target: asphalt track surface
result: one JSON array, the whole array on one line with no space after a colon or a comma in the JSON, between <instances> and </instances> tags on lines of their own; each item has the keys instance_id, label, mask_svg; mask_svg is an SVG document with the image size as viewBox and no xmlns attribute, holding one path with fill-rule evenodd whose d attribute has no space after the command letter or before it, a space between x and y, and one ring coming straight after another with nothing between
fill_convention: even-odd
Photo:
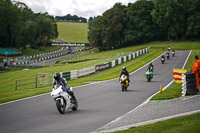
<instances>
[{"instance_id":1,"label":"asphalt track surface","mask_svg":"<svg viewBox=\"0 0 200 133\"><path fill-rule=\"evenodd\" d=\"M131 74L130 78L131 82L127 92L122 92L119 83L118 79L94 83L90 85L87 85L73 88L79 103L79 109L76 111L69 111L62 115L58 113L55 103L52 99L49 94L44 95L15 102L7 104L0 105L0 132L13 133L53 133L57 132L64 133L88 133L96 130L118 117L123 115L132 110L142 103L160 89L160 85L165 86L172 80L173 76L172 72L173 68L182 68L189 53L189 51L176 51L176 56L169 59L171 60L166 60L165 64L161 64L160 57L153 61L154 69L154 77L152 81L148 83L144 75L147 67L144 67L135 72Z\"/></svg>"}]
</instances>

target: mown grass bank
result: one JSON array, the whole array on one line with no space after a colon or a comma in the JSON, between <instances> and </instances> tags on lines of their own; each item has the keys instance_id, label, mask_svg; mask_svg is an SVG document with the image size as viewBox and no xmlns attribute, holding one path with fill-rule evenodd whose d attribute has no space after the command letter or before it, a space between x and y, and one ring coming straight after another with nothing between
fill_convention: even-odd
<instances>
[{"instance_id":1,"label":"mown grass bank","mask_svg":"<svg viewBox=\"0 0 200 133\"><path fill-rule=\"evenodd\" d=\"M88 42L87 38L88 28L88 24L86 23L81 23L65 22L57 22L57 23L59 34L58 38L67 41L65 42L76 43L86 43Z\"/></svg>"}]
</instances>

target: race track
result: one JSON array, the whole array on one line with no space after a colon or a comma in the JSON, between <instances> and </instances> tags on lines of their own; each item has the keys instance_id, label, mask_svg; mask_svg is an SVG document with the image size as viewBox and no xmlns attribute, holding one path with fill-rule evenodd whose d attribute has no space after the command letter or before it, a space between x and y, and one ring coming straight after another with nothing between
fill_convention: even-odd
<instances>
[{"instance_id":1,"label":"race track","mask_svg":"<svg viewBox=\"0 0 200 133\"><path fill-rule=\"evenodd\" d=\"M160 89L160 85L164 86L168 84L172 80L173 76L172 69L175 68L182 68L189 53L189 51L176 51L176 57L170 57L170 60L166 60L165 64L161 64L160 58L156 59L153 63L154 67L154 77L151 82L148 83L144 75L146 67L143 68L131 74L130 78L131 82L127 92L122 92L119 83L118 79L107 81L95 83L92 84L74 88L74 91L79 102L79 109L76 111L70 111L62 115L57 111L55 103L52 99L49 94L44 95L15 102L7 104L0 105L0 131L3 133L56 133L88 133L94 131L108 123L116 118L125 114L135 108Z\"/></svg>"}]
</instances>

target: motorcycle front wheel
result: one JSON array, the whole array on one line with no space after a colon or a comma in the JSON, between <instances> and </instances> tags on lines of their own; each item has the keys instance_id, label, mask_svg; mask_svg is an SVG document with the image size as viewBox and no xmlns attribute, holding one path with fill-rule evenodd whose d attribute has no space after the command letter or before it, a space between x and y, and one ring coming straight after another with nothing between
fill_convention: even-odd
<instances>
[{"instance_id":1,"label":"motorcycle front wheel","mask_svg":"<svg viewBox=\"0 0 200 133\"><path fill-rule=\"evenodd\" d=\"M147 77L147 82L151 82L151 77L149 77L151 76Z\"/></svg>"},{"instance_id":2,"label":"motorcycle front wheel","mask_svg":"<svg viewBox=\"0 0 200 133\"><path fill-rule=\"evenodd\" d=\"M122 83L122 91L123 91L127 90L125 89L126 87L125 83Z\"/></svg>"},{"instance_id":3,"label":"motorcycle front wheel","mask_svg":"<svg viewBox=\"0 0 200 133\"><path fill-rule=\"evenodd\" d=\"M60 100L56 100L56 106L58 110L61 114L64 114L65 112L65 105L62 105ZM64 104L65 104L65 103L64 102Z\"/></svg>"}]
</instances>

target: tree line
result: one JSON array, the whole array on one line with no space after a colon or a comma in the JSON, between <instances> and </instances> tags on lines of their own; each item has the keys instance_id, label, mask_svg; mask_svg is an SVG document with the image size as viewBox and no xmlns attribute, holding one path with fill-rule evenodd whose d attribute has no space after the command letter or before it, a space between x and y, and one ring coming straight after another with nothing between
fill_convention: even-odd
<instances>
[{"instance_id":1,"label":"tree line","mask_svg":"<svg viewBox=\"0 0 200 133\"><path fill-rule=\"evenodd\" d=\"M39 43L47 43L52 41L52 39L57 37L58 36L57 25L55 21L53 16L48 15L48 13L42 13L44 14L38 13L33 13L33 11L27 7L24 3L20 2L11 2L11 0L0 0L0 46L3 47L11 47L26 48L27 45L30 45L32 47L37 47L38 42Z\"/></svg>"},{"instance_id":2,"label":"tree line","mask_svg":"<svg viewBox=\"0 0 200 133\"><path fill-rule=\"evenodd\" d=\"M65 21L74 22L78 22L87 23L87 19L83 17L79 17L76 15L72 15L68 14L64 16L56 16L55 19L57 21Z\"/></svg>"},{"instance_id":3,"label":"tree line","mask_svg":"<svg viewBox=\"0 0 200 133\"><path fill-rule=\"evenodd\" d=\"M101 50L108 50L122 47L130 45L135 45L141 43L146 43L152 41L189 40L200 40L200 0L139 0L134 3L130 3L126 6L120 3L116 3L112 8L103 13L103 15L95 18L90 18L89 25L88 40L93 46L97 47Z\"/></svg>"}]
</instances>

